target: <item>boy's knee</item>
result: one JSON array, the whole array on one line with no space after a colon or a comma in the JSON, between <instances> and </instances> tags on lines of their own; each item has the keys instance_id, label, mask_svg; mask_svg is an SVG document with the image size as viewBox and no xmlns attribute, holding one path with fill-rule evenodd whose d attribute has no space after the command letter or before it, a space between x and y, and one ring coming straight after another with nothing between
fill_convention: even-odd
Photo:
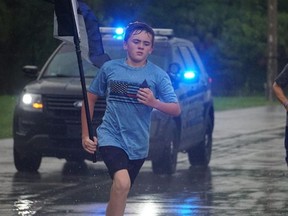
<instances>
[{"instance_id":1,"label":"boy's knee","mask_svg":"<svg viewBox=\"0 0 288 216\"><path fill-rule=\"evenodd\" d=\"M115 192L122 194L127 194L129 192L130 188L130 180L129 182L125 180L126 181L121 180L117 180L113 182L113 188Z\"/></svg>"},{"instance_id":2,"label":"boy's knee","mask_svg":"<svg viewBox=\"0 0 288 216\"><path fill-rule=\"evenodd\" d=\"M126 175L120 174L122 175L116 175L114 176L113 185L114 190L115 190L120 193L128 193L130 189L131 185L130 178L128 174Z\"/></svg>"}]
</instances>

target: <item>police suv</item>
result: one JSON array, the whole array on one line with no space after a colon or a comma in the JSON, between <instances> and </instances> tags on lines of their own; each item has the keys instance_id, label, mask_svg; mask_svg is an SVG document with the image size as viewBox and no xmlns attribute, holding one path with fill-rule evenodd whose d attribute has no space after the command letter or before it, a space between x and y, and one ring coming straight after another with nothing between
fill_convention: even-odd
<instances>
[{"instance_id":1,"label":"police suv","mask_svg":"<svg viewBox=\"0 0 288 216\"><path fill-rule=\"evenodd\" d=\"M17 102L14 113L13 132L14 144L13 148L15 168L19 171L38 171L43 157L53 157L62 158L71 161L82 162L86 160L92 160L92 156L83 150L81 142L81 119L80 112L82 104L82 92L74 44L62 43L53 53L39 72L37 66L24 66L23 70L27 76L34 77L34 80L25 86ZM211 81L194 46L190 41L173 36L173 29L155 29L155 39L154 50L148 59L161 67L169 74L179 101L182 112L179 117L172 117L157 110L152 111L149 158L152 163L153 172L157 174L173 174L176 170L178 152L184 152L188 154L190 164L194 166L206 166L210 163L212 144L212 136L214 124L214 111L211 90ZM117 29L111 28L100 28L105 52L113 59L125 57L126 53L123 49L123 35L116 35ZM92 123L94 129L100 124L105 110L106 103L105 98L100 98L95 107ZM83 65L87 87L99 69L83 59Z\"/></svg>"}]
</instances>

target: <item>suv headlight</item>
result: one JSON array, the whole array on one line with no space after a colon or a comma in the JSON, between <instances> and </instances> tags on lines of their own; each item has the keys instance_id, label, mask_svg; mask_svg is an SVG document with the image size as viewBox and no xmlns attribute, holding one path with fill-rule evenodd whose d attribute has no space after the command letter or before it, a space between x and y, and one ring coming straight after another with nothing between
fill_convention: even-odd
<instances>
[{"instance_id":1,"label":"suv headlight","mask_svg":"<svg viewBox=\"0 0 288 216\"><path fill-rule=\"evenodd\" d=\"M37 94L28 93L24 93L23 95L22 93L20 104L21 108L27 111L41 111L43 110L43 106L42 99L41 95Z\"/></svg>"}]
</instances>

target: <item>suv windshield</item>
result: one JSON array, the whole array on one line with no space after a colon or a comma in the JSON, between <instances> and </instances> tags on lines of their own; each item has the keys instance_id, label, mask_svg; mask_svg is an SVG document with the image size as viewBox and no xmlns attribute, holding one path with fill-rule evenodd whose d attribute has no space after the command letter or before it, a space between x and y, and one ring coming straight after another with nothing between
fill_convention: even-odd
<instances>
[{"instance_id":1,"label":"suv windshield","mask_svg":"<svg viewBox=\"0 0 288 216\"><path fill-rule=\"evenodd\" d=\"M64 44L59 50L57 54L53 58L49 64L44 72L43 77L79 77L79 71L77 59L74 45L68 44ZM169 58L169 50L162 44L155 44L153 53L149 56L149 60L151 61L163 69L167 71ZM112 59L124 58L126 56L126 52L123 48L122 41L103 41L105 51L110 57ZM82 57L83 68L85 77L94 77L100 69L96 67L83 58Z\"/></svg>"},{"instance_id":2,"label":"suv windshield","mask_svg":"<svg viewBox=\"0 0 288 216\"><path fill-rule=\"evenodd\" d=\"M59 51L53 58L44 72L44 77L79 77L79 71L77 59L74 46L66 44L64 44L60 49ZM86 77L94 77L95 75L99 69L91 64L89 62L82 58L83 68Z\"/></svg>"}]
</instances>

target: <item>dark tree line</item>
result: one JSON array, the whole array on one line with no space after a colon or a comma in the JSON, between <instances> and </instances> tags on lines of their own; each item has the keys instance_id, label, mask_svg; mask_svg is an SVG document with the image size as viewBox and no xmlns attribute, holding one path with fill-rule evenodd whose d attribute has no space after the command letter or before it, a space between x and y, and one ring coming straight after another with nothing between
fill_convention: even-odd
<instances>
[{"instance_id":1,"label":"dark tree line","mask_svg":"<svg viewBox=\"0 0 288 216\"><path fill-rule=\"evenodd\" d=\"M264 85L266 81L267 53L267 1L259 0L252 0L246 1L238 0L142 0L85 0L93 9L102 26L113 26L126 25L132 21L138 20L147 22L154 27L165 28L173 28L176 35L193 41L201 55L208 72L213 79L214 94L226 95L231 94L235 95L251 93L264 94ZM27 80L23 75L21 67L26 64L34 64L41 67L46 59L59 43L53 36L53 4L43 0L0 0L0 68L1 72L0 85L0 94L14 94L18 92ZM288 2L284 0L278 0L278 59L279 71L286 64L288 52L288 37L286 36L288 27Z\"/></svg>"}]
</instances>

